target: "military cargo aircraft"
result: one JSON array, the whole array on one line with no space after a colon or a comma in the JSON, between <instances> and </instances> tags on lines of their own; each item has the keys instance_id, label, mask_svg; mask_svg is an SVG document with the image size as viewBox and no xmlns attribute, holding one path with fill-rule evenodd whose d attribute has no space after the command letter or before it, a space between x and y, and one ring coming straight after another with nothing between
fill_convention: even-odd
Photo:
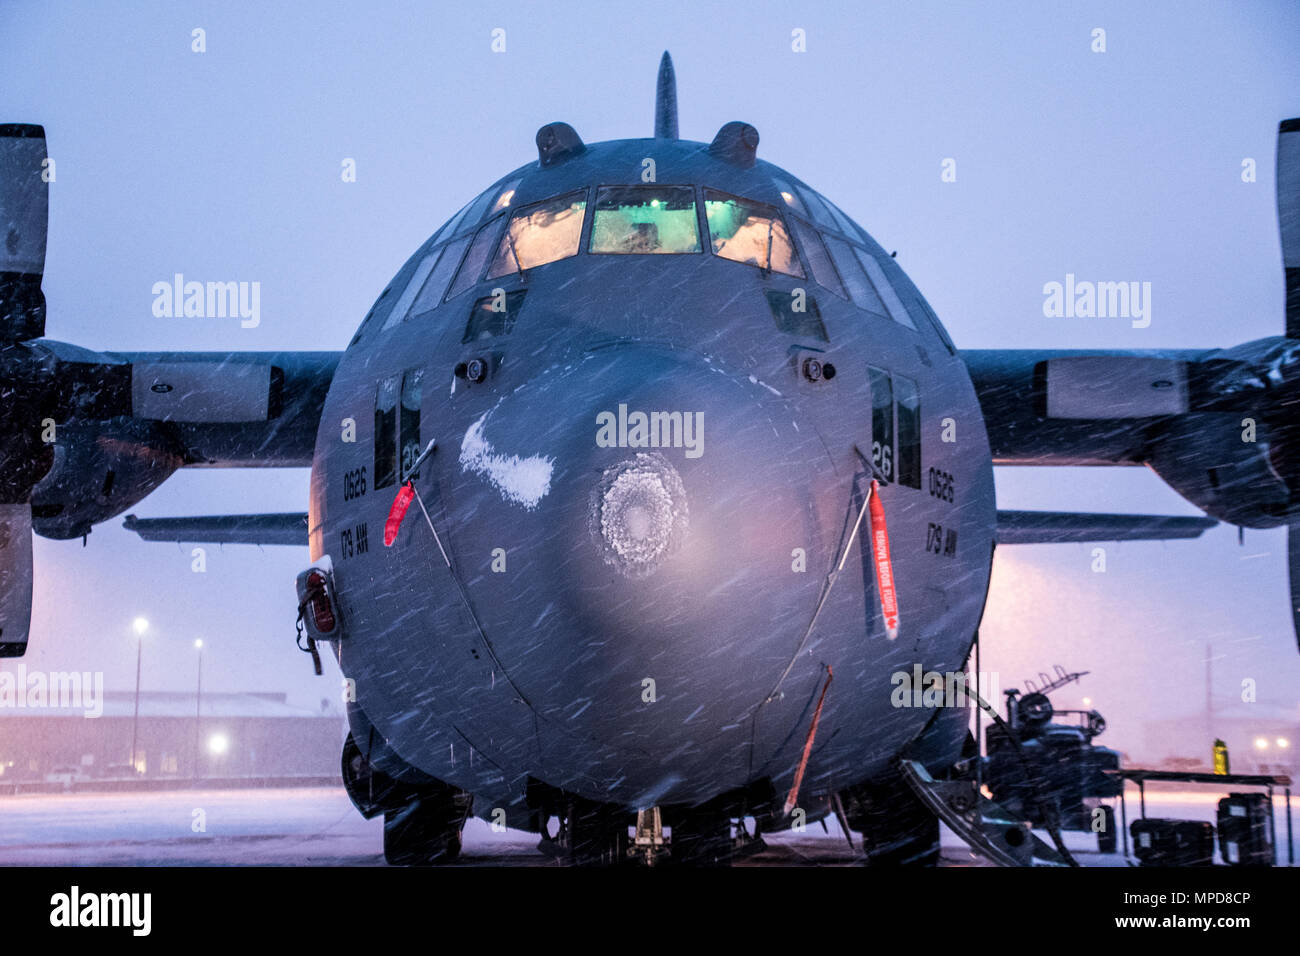
<instances>
[{"instance_id":1,"label":"military cargo aircraft","mask_svg":"<svg viewBox=\"0 0 1300 956\"><path fill-rule=\"evenodd\" d=\"M346 679L350 733L342 759L347 790L363 815L384 815L386 858L411 865L455 858L467 815L539 833L541 849L570 864L606 864L657 853L674 862L726 864L770 832L836 814L875 864L933 862L939 825L899 770L905 759L939 777L972 752L967 708L896 706L897 674L963 671L980 625L996 545L1195 536L1218 520L1261 529L1300 523L1300 119L1280 124L1276 183L1287 291L1285 334L1225 349L1094 352L957 349L937 316L891 255L837 206L794 175L759 158L756 128L731 121L707 143L679 139L673 66L663 55L651 137L589 144L562 121L537 131L537 158L499 178L433 234L400 268L342 352L101 353L46 339L42 278L47 220L44 131L37 125L0 126L1 227L0 654L20 657L29 641L33 534L69 539L132 507L180 467L312 467L307 513L126 519L145 540L308 545L311 562L298 580L302 647L327 643ZM993 465L1148 465L1209 518L998 511ZM1294 527L1289 549L1293 609L1300 575ZM185 283L178 296L213 295Z\"/></svg>"}]
</instances>

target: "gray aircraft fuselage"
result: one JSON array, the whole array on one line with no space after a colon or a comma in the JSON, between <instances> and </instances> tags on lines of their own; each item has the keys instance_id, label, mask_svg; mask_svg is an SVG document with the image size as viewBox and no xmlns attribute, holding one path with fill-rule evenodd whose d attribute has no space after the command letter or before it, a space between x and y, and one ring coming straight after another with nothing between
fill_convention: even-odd
<instances>
[{"instance_id":1,"label":"gray aircraft fuselage","mask_svg":"<svg viewBox=\"0 0 1300 956\"><path fill-rule=\"evenodd\" d=\"M829 668L834 670L804 782L806 799L878 775L935 713L890 705L893 673L961 670L983 612L996 520L990 450L971 378L922 299L881 247L777 166L720 155L706 144L672 139L634 139L595 144L548 164L532 162L503 178L416 252L381 297L337 366L321 416L312 471L309 524L312 559L330 555L346 636L333 646L356 696L349 713L354 737L380 755L475 794L475 813L521 805L528 779L625 808L700 801L766 779L784 794L793 778ZM644 186L645 159L654 159L656 187L687 186L699 221L698 252L605 254L590 251L598 186ZM702 190L714 190L779 209L799 251L801 278L713 253ZM512 213L572 192L586 203L576 255L487 279ZM811 232L862 250L888 278L916 329L818 283ZM865 528L847 544L874 472L881 478L901 620L897 639L887 636ZM390 548L381 541L401 473L432 438L438 443L413 480L452 565L450 571L417 502ZM635 413L656 413L665 448L639 444ZM941 746L950 764L966 734L966 711L958 709ZM847 550L847 560L801 649L827 575ZM435 263L449 245L471 271L450 281ZM834 376L807 374L808 359L833 366ZM450 282L450 296L422 289L425 281ZM673 442L674 412L689 431Z\"/></svg>"}]
</instances>

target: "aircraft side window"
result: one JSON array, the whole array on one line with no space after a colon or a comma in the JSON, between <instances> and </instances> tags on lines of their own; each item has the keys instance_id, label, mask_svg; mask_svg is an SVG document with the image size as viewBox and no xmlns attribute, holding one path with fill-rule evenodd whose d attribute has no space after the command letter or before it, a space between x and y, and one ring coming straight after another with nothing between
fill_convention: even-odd
<instances>
[{"instance_id":1,"label":"aircraft side window","mask_svg":"<svg viewBox=\"0 0 1300 956\"><path fill-rule=\"evenodd\" d=\"M597 192L588 252L610 254L685 254L701 252L693 188L688 186L628 186L624 187L599 187Z\"/></svg>"},{"instance_id":2,"label":"aircraft side window","mask_svg":"<svg viewBox=\"0 0 1300 956\"><path fill-rule=\"evenodd\" d=\"M354 345L370 332L372 326L383 328L379 324L382 318L386 324L400 290L405 288L412 275L424 258L428 249L432 248L432 241L428 241L417 250L402 266L380 295L367 314L350 345Z\"/></svg>"},{"instance_id":3,"label":"aircraft side window","mask_svg":"<svg viewBox=\"0 0 1300 956\"><path fill-rule=\"evenodd\" d=\"M513 214L487 274L490 279L571 257L578 253L586 205L586 190L579 190L559 197L523 207Z\"/></svg>"},{"instance_id":4,"label":"aircraft side window","mask_svg":"<svg viewBox=\"0 0 1300 956\"><path fill-rule=\"evenodd\" d=\"M955 347L930 307L916 287L893 259L881 259L881 264L897 289L900 296L910 308L909 310L914 317L919 315L921 324L927 324L944 345L950 354L957 355Z\"/></svg>"},{"instance_id":5,"label":"aircraft side window","mask_svg":"<svg viewBox=\"0 0 1300 956\"><path fill-rule=\"evenodd\" d=\"M399 425L400 447L400 467L399 477L417 477L407 472L419 457L422 450L420 442L420 422L423 369L413 369L404 373L401 384Z\"/></svg>"},{"instance_id":6,"label":"aircraft side window","mask_svg":"<svg viewBox=\"0 0 1300 956\"><path fill-rule=\"evenodd\" d=\"M918 304L923 315L935 333L944 344L948 352L955 356L957 352L956 348L937 316L925 300L918 293Z\"/></svg>"},{"instance_id":7,"label":"aircraft side window","mask_svg":"<svg viewBox=\"0 0 1300 956\"><path fill-rule=\"evenodd\" d=\"M820 315L820 311L815 299L809 294L804 297L802 311L796 311L794 297L791 293L772 289L768 289L766 295L776 326L781 333L803 338L814 338L824 341L829 341L825 326Z\"/></svg>"},{"instance_id":8,"label":"aircraft side window","mask_svg":"<svg viewBox=\"0 0 1300 956\"><path fill-rule=\"evenodd\" d=\"M464 219L460 225L464 227L471 227L477 224L482 218L489 203L499 194L497 190L489 189L480 194L471 204L467 210Z\"/></svg>"},{"instance_id":9,"label":"aircraft side window","mask_svg":"<svg viewBox=\"0 0 1300 956\"><path fill-rule=\"evenodd\" d=\"M921 488L921 433L919 392L915 382L902 376L894 376L894 388L897 405L897 479L899 484L917 489Z\"/></svg>"},{"instance_id":10,"label":"aircraft side window","mask_svg":"<svg viewBox=\"0 0 1300 956\"><path fill-rule=\"evenodd\" d=\"M855 237L857 232L852 223L844 213L834 204L823 197L823 202L832 215L837 225L846 236Z\"/></svg>"},{"instance_id":11,"label":"aircraft side window","mask_svg":"<svg viewBox=\"0 0 1300 956\"><path fill-rule=\"evenodd\" d=\"M802 278L804 274L784 222L775 207L711 190L704 189L704 205L714 254L727 259Z\"/></svg>"},{"instance_id":12,"label":"aircraft side window","mask_svg":"<svg viewBox=\"0 0 1300 956\"><path fill-rule=\"evenodd\" d=\"M425 256L415 270L410 279L406 284L401 295L390 312L382 327L381 331L386 331L405 320L412 303L439 259L438 251L434 251Z\"/></svg>"},{"instance_id":13,"label":"aircraft side window","mask_svg":"<svg viewBox=\"0 0 1300 956\"><path fill-rule=\"evenodd\" d=\"M445 301L449 301L467 290L477 283L496 240L496 236L502 221L498 218L487 223L479 229L447 294Z\"/></svg>"},{"instance_id":14,"label":"aircraft side window","mask_svg":"<svg viewBox=\"0 0 1300 956\"><path fill-rule=\"evenodd\" d=\"M809 210L814 221L820 226L833 229L837 228L835 223L830 214L825 203L819 195L806 187L799 187L799 194L803 200L804 204Z\"/></svg>"},{"instance_id":15,"label":"aircraft side window","mask_svg":"<svg viewBox=\"0 0 1300 956\"><path fill-rule=\"evenodd\" d=\"M848 298L823 243L817 233L797 219L791 219L796 237L810 266L814 280L821 285L842 298Z\"/></svg>"},{"instance_id":16,"label":"aircraft side window","mask_svg":"<svg viewBox=\"0 0 1300 956\"><path fill-rule=\"evenodd\" d=\"M396 375L381 381L377 389L374 418L374 488L378 490L393 485L396 479L398 379Z\"/></svg>"},{"instance_id":17,"label":"aircraft side window","mask_svg":"<svg viewBox=\"0 0 1300 956\"><path fill-rule=\"evenodd\" d=\"M498 296L493 295L478 299L471 308L470 314L461 342L465 344L508 334L512 331L524 298L523 290L505 294L503 302Z\"/></svg>"},{"instance_id":18,"label":"aircraft side window","mask_svg":"<svg viewBox=\"0 0 1300 956\"><path fill-rule=\"evenodd\" d=\"M884 305L855 256L853 248L847 243L833 236L822 235L824 242L853 302L862 309L884 316L887 314Z\"/></svg>"},{"instance_id":19,"label":"aircraft side window","mask_svg":"<svg viewBox=\"0 0 1300 956\"><path fill-rule=\"evenodd\" d=\"M349 347L356 345L361 339L371 325L377 311L386 301L391 294L391 283L390 286L386 287L379 298L367 313L354 336L350 342Z\"/></svg>"},{"instance_id":20,"label":"aircraft side window","mask_svg":"<svg viewBox=\"0 0 1300 956\"><path fill-rule=\"evenodd\" d=\"M409 311L409 316L419 316L436 308L440 305L452 276L460 262L471 239L467 235L443 247L435 265L425 281Z\"/></svg>"},{"instance_id":21,"label":"aircraft side window","mask_svg":"<svg viewBox=\"0 0 1300 956\"><path fill-rule=\"evenodd\" d=\"M891 482L895 479L893 393L891 379L888 371L868 366L872 405L872 461L883 484Z\"/></svg>"},{"instance_id":22,"label":"aircraft side window","mask_svg":"<svg viewBox=\"0 0 1300 956\"><path fill-rule=\"evenodd\" d=\"M474 201L472 200L464 206L434 234L433 240L435 243L454 236Z\"/></svg>"},{"instance_id":23,"label":"aircraft side window","mask_svg":"<svg viewBox=\"0 0 1300 956\"><path fill-rule=\"evenodd\" d=\"M855 247L856 256L870 278L875 290L884 304L891 318L916 332L916 326L891 283L887 279L884 270L879 262L864 251Z\"/></svg>"}]
</instances>

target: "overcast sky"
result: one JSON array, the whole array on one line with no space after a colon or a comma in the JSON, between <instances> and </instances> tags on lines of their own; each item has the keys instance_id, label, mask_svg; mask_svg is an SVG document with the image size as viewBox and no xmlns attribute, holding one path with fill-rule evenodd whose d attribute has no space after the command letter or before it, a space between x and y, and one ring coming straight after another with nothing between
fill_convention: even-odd
<instances>
[{"instance_id":1,"label":"overcast sky","mask_svg":"<svg viewBox=\"0 0 1300 956\"><path fill-rule=\"evenodd\" d=\"M49 337L100 349L341 349L396 269L449 215L501 174L535 156L534 133L544 122L567 120L588 141L651 135L655 68L665 47L676 60L682 137L708 141L723 122L742 118L761 130L760 152L831 197L899 258L962 347L1154 348L1228 345L1281 332L1284 300L1272 176L1277 121L1300 114L1300 6L1293 3L996 4L528 3L5 3L0 6L0 121L43 123L55 166L45 284ZM1226 701L1251 677L1263 702L1296 710L1300 665L1287 614L1284 534L1217 528L1198 541L1109 546L1106 574L1092 573L1090 547L1062 545L1002 549L983 630L986 667L1000 670L1004 687L1053 664L1094 671L1082 688L1112 721L1105 741L1121 748L1138 740L1144 719L1201 710L1206 643L1215 643L1217 690ZM133 687L132 617L142 613L154 623L143 657L146 689L193 687L195 636L207 641L204 686L220 690L284 690L302 704L337 694L337 670L317 679L293 644L294 576L307 562L306 548L210 548L206 574L192 573L189 548L140 542L112 519L82 543L36 541L37 583L29 668L105 670L109 687ZM997 481L1001 507L1197 514L1146 469L1001 469ZM144 516L306 509L307 471L186 471L133 510ZM179 271L191 278L261 282L261 326L244 330L237 319L155 319L151 286ZM1152 283L1152 324L1139 330L1126 319L1045 319L1042 286L1065 277ZM1241 182L1242 159L1258 160L1258 182ZM957 182L940 182L943 159L956 159ZM341 181L343 159L356 159L357 183ZM206 30L206 53L191 52L193 28ZM492 29L505 29L506 52L491 52ZM807 52L791 51L793 29L805 30ZM1091 51L1096 27L1105 29L1106 53Z\"/></svg>"}]
</instances>

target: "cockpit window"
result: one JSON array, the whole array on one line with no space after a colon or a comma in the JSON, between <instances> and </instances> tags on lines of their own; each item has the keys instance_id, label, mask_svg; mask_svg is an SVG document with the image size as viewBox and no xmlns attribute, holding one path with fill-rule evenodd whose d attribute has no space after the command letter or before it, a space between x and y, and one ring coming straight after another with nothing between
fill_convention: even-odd
<instances>
[{"instance_id":1,"label":"cockpit window","mask_svg":"<svg viewBox=\"0 0 1300 956\"><path fill-rule=\"evenodd\" d=\"M586 191L576 191L566 195L521 208L512 217L487 274L490 279L577 255L586 205Z\"/></svg>"},{"instance_id":2,"label":"cockpit window","mask_svg":"<svg viewBox=\"0 0 1300 956\"><path fill-rule=\"evenodd\" d=\"M472 307L462 339L462 344L466 344L508 334L512 331L524 298L524 291L515 291L501 298L495 295L482 298L476 301Z\"/></svg>"},{"instance_id":3,"label":"cockpit window","mask_svg":"<svg viewBox=\"0 0 1300 956\"><path fill-rule=\"evenodd\" d=\"M797 219L793 219L792 223L798 240L812 271L813 277L816 282L842 298L848 298L822 241L816 232Z\"/></svg>"},{"instance_id":4,"label":"cockpit window","mask_svg":"<svg viewBox=\"0 0 1300 956\"><path fill-rule=\"evenodd\" d=\"M797 301L794 293L774 289L770 289L765 292L774 320L779 331L792 336L830 341L815 298L810 295L803 296L801 301ZM803 292L807 290L795 290Z\"/></svg>"},{"instance_id":5,"label":"cockpit window","mask_svg":"<svg viewBox=\"0 0 1300 956\"><path fill-rule=\"evenodd\" d=\"M441 304L448 285L470 241L470 237L466 236L447 245L443 248L436 264L430 273L409 311L409 316L418 316L436 308Z\"/></svg>"},{"instance_id":6,"label":"cockpit window","mask_svg":"<svg viewBox=\"0 0 1300 956\"><path fill-rule=\"evenodd\" d=\"M482 218L488 205L497 194L496 190L489 189L478 196L470 206L466 212L464 220L460 224L461 228L476 226Z\"/></svg>"},{"instance_id":7,"label":"cockpit window","mask_svg":"<svg viewBox=\"0 0 1300 956\"><path fill-rule=\"evenodd\" d=\"M854 304L863 309L883 316L887 315L886 308L854 254L854 249L847 243L831 235L823 235L822 237L840 276Z\"/></svg>"},{"instance_id":8,"label":"cockpit window","mask_svg":"<svg viewBox=\"0 0 1300 956\"><path fill-rule=\"evenodd\" d=\"M838 228L834 222L826 205L818 194L805 187L800 187L799 193L803 200L804 204L809 210L814 220L817 224L826 228L834 229Z\"/></svg>"},{"instance_id":9,"label":"cockpit window","mask_svg":"<svg viewBox=\"0 0 1300 956\"><path fill-rule=\"evenodd\" d=\"M701 251L693 188L688 186L632 186L628 187L602 187L597 190L595 209L589 249L593 253L618 254L678 254L697 253Z\"/></svg>"},{"instance_id":10,"label":"cockpit window","mask_svg":"<svg viewBox=\"0 0 1300 956\"><path fill-rule=\"evenodd\" d=\"M473 202L472 201L464 206L434 234L432 242L437 243L454 235Z\"/></svg>"},{"instance_id":11,"label":"cockpit window","mask_svg":"<svg viewBox=\"0 0 1300 956\"><path fill-rule=\"evenodd\" d=\"M894 320L916 332L916 327L901 300L886 276L883 268L874 258L864 251L855 247L856 256L871 280L872 284L889 313Z\"/></svg>"},{"instance_id":12,"label":"cockpit window","mask_svg":"<svg viewBox=\"0 0 1300 956\"><path fill-rule=\"evenodd\" d=\"M856 238L857 232L852 223L844 213L828 200L823 199L824 203L829 210L835 220L838 227L845 235L851 238Z\"/></svg>"},{"instance_id":13,"label":"cockpit window","mask_svg":"<svg viewBox=\"0 0 1300 956\"><path fill-rule=\"evenodd\" d=\"M411 277L382 327L381 331L386 331L404 320L413 301L438 260L438 254L435 250L423 258Z\"/></svg>"},{"instance_id":14,"label":"cockpit window","mask_svg":"<svg viewBox=\"0 0 1300 956\"><path fill-rule=\"evenodd\" d=\"M919 290L892 258L883 257L878 260L888 279L895 287L899 296L909 308L910 314L922 324L928 324L950 353L956 355L957 351L942 324Z\"/></svg>"},{"instance_id":15,"label":"cockpit window","mask_svg":"<svg viewBox=\"0 0 1300 956\"><path fill-rule=\"evenodd\" d=\"M704 193L704 204L714 253L725 258L802 278L804 273L784 223L778 211L772 206L706 189Z\"/></svg>"},{"instance_id":16,"label":"cockpit window","mask_svg":"<svg viewBox=\"0 0 1300 956\"><path fill-rule=\"evenodd\" d=\"M522 179L518 177L503 185L498 192L491 208L492 215L502 211L510 206L514 198L516 190Z\"/></svg>"},{"instance_id":17,"label":"cockpit window","mask_svg":"<svg viewBox=\"0 0 1300 956\"><path fill-rule=\"evenodd\" d=\"M487 223L479 229L454 281L446 297L447 301L464 292L477 282L496 240L496 236L500 231L501 217Z\"/></svg>"},{"instance_id":18,"label":"cockpit window","mask_svg":"<svg viewBox=\"0 0 1300 956\"><path fill-rule=\"evenodd\" d=\"M785 181L774 178L773 183L779 192L787 206L797 214L808 217L809 213L793 187Z\"/></svg>"}]
</instances>

